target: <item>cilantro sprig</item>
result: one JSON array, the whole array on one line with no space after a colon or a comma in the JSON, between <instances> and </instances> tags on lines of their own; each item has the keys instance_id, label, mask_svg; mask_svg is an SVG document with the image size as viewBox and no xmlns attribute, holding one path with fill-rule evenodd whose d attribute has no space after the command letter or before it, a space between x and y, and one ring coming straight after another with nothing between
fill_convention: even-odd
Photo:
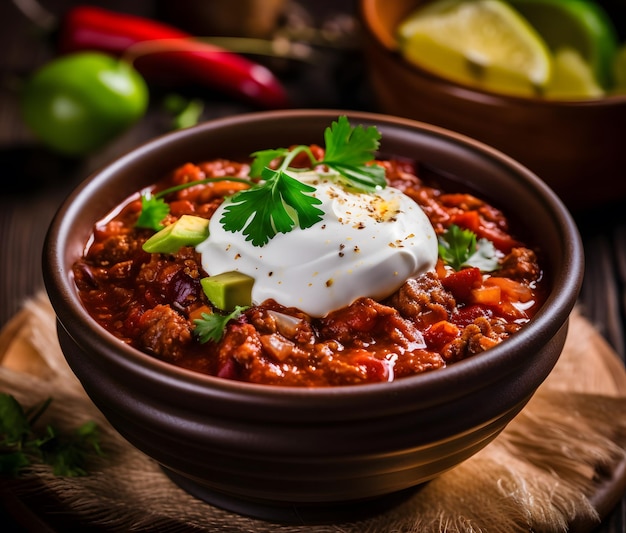
<instances>
[{"instance_id":1,"label":"cilantro sprig","mask_svg":"<svg viewBox=\"0 0 626 533\"><path fill-rule=\"evenodd\" d=\"M381 135L376 127L351 126L346 116L341 116L324 131L325 150L323 159L317 160L308 146L300 145L290 149L286 148L263 150L254 153L249 175L256 182L226 177L195 181L162 191L153 197L142 195L142 211L136 226L158 230L162 228L161 223L169 211L166 203L162 200L166 195L183 188L218 180L244 181L252 186L248 189L240 191L229 198L220 221L225 230L233 232L241 231L254 246L263 246L279 233L287 233L297 227L305 229L321 221L324 213L317 207L322 202L314 196L315 188L298 180L296 174L323 166L336 173L334 177L346 185L365 192L371 192L386 186L384 167L371 163L379 146ZM292 167L293 160L302 153L309 161L309 166Z\"/></svg>"},{"instance_id":2,"label":"cilantro sprig","mask_svg":"<svg viewBox=\"0 0 626 533\"><path fill-rule=\"evenodd\" d=\"M438 247L439 255L444 262L456 270L461 270L461 268L471 266L479 268L482 272L490 272L498 269L498 254L492 242L484 238L478 239L476 234L472 231L468 229L463 229L453 223L438 239Z\"/></svg>"},{"instance_id":3,"label":"cilantro sprig","mask_svg":"<svg viewBox=\"0 0 626 533\"><path fill-rule=\"evenodd\" d=\"M384 168L378 165L366 165L374 159L374 154L378 149L381 135L377 128L372 126L365 128L361 126L352 127L345 116L341 116L324 132L325 146L325 156L319 163L337 171L345 180L347 184L370 193L379 187L383 189L386 185Z\"/></svg>"},{"instance_id":4,"label":"cilantro sprig","mask_svg":"<svg viewBox=\"0 0 626 533\"><path fill-rule=\"evenodd\" d=\"M232 320L235 320L248 308L244 306L236 306L232 312L226 315L215 313L202 313L200 319L195 319L194 322L195 325L194 334L201 343L205 343L210 341L219 342L224 334L227 323Z\"/></svg>"},{"instance_id":5,"label":"cilantro sprig","mask_svg":"<svg viewBox=\"0 0 626 533\"><path fill-rule=\"evenodd\" d=\"M163 200L161 196L154 196L149 193L145 193L141 198L142 209L136 224L137 227L151 229L158 231L163 228L162 221L169 213L170 209L168 204Z\"/></svg>"},{"instance_id":6,"label":"cilantro sprig","mask_svg":"<svg viewBox=\"0 0 626 533\"><path fill-rule=\"evenodd\" d=\"M309 149L304 147L299 147L288 152L279 168L274 170L265 165L260 171L260 176L263 180L262 184L240 192L233 196L223 212L220 222L225 230L233 232L241 231L254 246L263 246L278 233L287 233L297 225L303 230L322 220L324 212L316 206L323 202L310 194L316 191L314 187L301 182L288 174L286 170L296 154ZM259 154L261 160L266 161L268 154Z\"/></svg>"},{"instance_id":7,"label":"cilantro sprig","mask_svg":"<svg viewBox=\"0 0 626 533\"><path fill-rule=\"evenodd\" d=\"M35 463L43 463L51 466L55 475L68 477L83 476L87 474L86 465L92 455L101 455L97 425L92 420L75 429L71 435L62 435L54 427L47 425L42 431L36 432L34 428L36 422L48 407L52 400L48 399L40 405L26 411L13 395L2 393L0 397L0 475L16 476L24 469Z\"/></svg>"},{"instance_id":8,"label":"cilantro sprig","mask_svg":"<svg viewBox=\"0 0 626 533\"><path fill-rule=\"evenodd\" d=\"M250 180L236 177L215 177L183 183L163 190L153 195L150 191L146 192L141 195L141 202L142 208L139 217L135 224L136 227L151 229L157 231L163 229L162 221L170 213L170 206L162 199L170 194L187 188L212 182L226 181L233 182L239 182L250 185Z\"/></svg>"},{"instance_id":9,"label":"cilantro sprig","mask_svg":"<svg viewBox=\"0 0 626 533\"><path fill-rule=\"evenodd\" d=\"M315 188L301 182L294 177L297 173L323 166L335 171L341 181L352 187L369 192L386 186L384 169L377 165L367 165L374 157L381 135L375 127L351 126L346 116L341 116L324 131L325 155L321 160L317 160L308 146L299 145L291 149L273 149L256 152L249 175L263 179L261 183L247 190L241 191L234 195L225 209L220 220L225 230L233 232L241 231L254 246L265 246L277 233L287 233L297 226L304 230L322 220L324 212L317 207L322 202L313 195ZM299 154L305 154L310 162L309 167L294 169L290 165ZM282 159L277 169L270 168L271 162Z\"/></svg>"}]
</instances>

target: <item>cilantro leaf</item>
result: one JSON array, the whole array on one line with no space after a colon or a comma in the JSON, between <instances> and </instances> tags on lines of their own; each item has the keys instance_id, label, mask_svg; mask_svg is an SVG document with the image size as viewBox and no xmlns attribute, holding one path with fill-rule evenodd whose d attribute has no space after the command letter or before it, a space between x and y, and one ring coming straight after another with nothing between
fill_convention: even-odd
<instances>
[{"instance_id":1,"label":"cilantro leaf","mask_svg":"<svg viewBox=\"0 0 626 533\"><path fill-rule=\"evenodd\" d=\"M499 267L499 253L492 242L485 238L480 238L477 242L476 250L467 260L465 264L468 266L478 267L482 272L491 272L497 270Z\"/></svg>"},{"instance_id":2,"label":"cilantro leaf","mask_svg":"<svg viewBox=\"0 0 626 533\"><path fill-rule=\"evenodd\" d=\"M232 232L241 231L254 246L263 246L278 233L286 233L292 230L297 223L301 229L306 229L322 219L323 211L314 206L321 204L321 200L309 194L315 191L314 187L303 183L280 170L276 171L265 166L261 174L265 182L261 185L240 192L231 198L230 202L224 209L220 222L226 230ZM287 206L295 213L297 219L288 211Z\"/></svg>"},{"instance_id":3,"label":"cilantro leaf","mask_svg":"<svg viewBox=\"0 0 626 533\"><path fill-rule=\"evenodd\" d=\"M87 475L86 467L90 455L94 453L98 455L103 455L99 445L99 438L97 425L93 421L89 421L75 430L72 435L64 438L55 434L53 430L50 428L52 438L42 446L45 462L52 466L54 474L58 476L74 477Z\"/></svg>"},{"instance_id":4,"label":"cilantro leaf","mask_svg":"<svg viewBox=\"0 0 626 533\"><path fill-rule=\"evenodd\" d=\"M379 147L380 134L376 127L372 126L365 128L360 125L355 127L351 126L346 116L341 116L326 129L324 134L325 144L325 155L321 163L339 172L350 184L367 191L373 191L378 187L382 187L386 185L384 168L378 165L366 165L374 159L374 154Z\"/></svg>"},{"instance_id":5,"label":"cilantro leaf","mask_svg":"<svg viewBox=\"0 0 626 533\"><path fill-rule=\"evenodd\" d=\"M169 214L169 206L163 199L156 196L153 196L148 193L141 196L141 201L142 207L140 215L136 223L137 227L152 229L158 231L163 228L162 220Z\"/></svg>"},{"instance_id":6,"label":"cilantro leaf","mask_svg":"<svg viewBox=\"0 0 626 533\"><path fill-rule=\"evenodd\" d=\"M200 319L194 319L195 327L194 334L202 344L210 341L219 342L223 336L227 323L232 320L235 320L248 308L243 306L236 306L232 312L226 315L215 313L210 314L206 313L202 313Z\"/></svg>"},{"instance_id":7,"label":"cilantro leaf","mask_svg":"<svg viewBox=\"0 0 626 533\"><path fill-rule=\"evenodd\" d=\"M0 433L3 445L12 445L21 442L24 437L30 432L30 424L26 415L21 406L14 397L8 394L0 394Z\"/></svg>"},{"instance_id":8,"label":"cilantro leaf","mask_svg":"<svg viewBox=\"0 0 626 533\"><path fill-rule=\"evenodd\" d=\"M51 399L46 400L42 405L26 413L13 396L8 394L0 394L0 474L15 476L22 470L36 461L50 465L55 475L70 476L87 475L86 464L93 453L101 455L97 425L91 421L78 428L72 435L66 436L61 435L49 424L43 433L36 433L33 428L36 421L50 404Z\"/></svg>"},{"instance_id":9,"label":"cilantro leaf","mask_svg":"<svg viewBox=\"0 0 626 533\"><path fill-rule=\"evenodd\" d=\"M269 166L274 160L285 157L289 153L289 149L270 149L255 152L251 154L254 158L249 173L250 177L255 178L261 177L264 169Z\"/></svg>"},{"instance_id":10,"label":"cilantro leaf","mask_svg":"<svg viewBox=\"0 0 626 533\"><path fill-rule=\"evenodd\" d=\"M236 232L241 231L254 246L263 246L279 233L287 233L297 226L304 230L322 220L324 212L315 206L323 203L313 195L315 188L300 181L288 174L291 162L300 154L304 152L310 160L309 168L298 168L304 172L323 165L337 173L335 178L347 185L369 193L386 186L384 167L372 163L375 153L378 149L381 136L376 127L351 126L346 116L341 116L324 131L325 154L322 160L317 161L309 146L299 145L292 148L271 149L254 152L249 174L250 178L261 178L261 182L228 198L220 222L226 231ZM172 192L211 181L225 180L244 181L239 178L220 177L184 183L160 192L153 198L148 195L142 196L142 211L136 225L157 230L162 228L162 221L169 211L169 207L161 198ZM279 161L278 168L271 168L273 161Z\"/></svg>"},{"instance_id":11,"label":"cilantro leaf","mask_svg":"<svg viewBox=\"0 0 626 533\"><path fill-rule=\"evenodd\" d=\"M20 471L29 466L31 463L25 453L21 451L2 451L0 454L0 475L6 475L12 477L16 477Z\"/></svg>"},{"instance_id":12,"label":"cilantro leaf","mask_svg":"<svg viewBox=\"0 0 626 533\"><path fill-rule=\"evenodd\" d=\"M438 239L438 247L439 255L444 262L449 265L457 271L466 266L472 266L477 267L484 272L489 272L498 269L498 254L492 242L486 239L482 238L478 241L476 235L473 231L461 228L453 223L442 236L441 234Z\"/></svg>"}]
</instances>

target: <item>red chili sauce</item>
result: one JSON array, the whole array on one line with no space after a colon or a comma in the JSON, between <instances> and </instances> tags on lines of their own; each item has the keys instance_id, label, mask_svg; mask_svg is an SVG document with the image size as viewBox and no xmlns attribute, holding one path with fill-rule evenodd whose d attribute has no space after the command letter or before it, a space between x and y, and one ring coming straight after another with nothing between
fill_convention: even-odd
<instances>
[{"instance_id":1,"label":"red chili sauce","mask_svg":"<svg viewBox=\"0 0 626 533\"><path fill-rule=\"evenodd\" d=\"M499 269L487 274L472 266L455 271L440 260L434 271L406 281L397 292L381 302L364 297L321 318L311 318L298 309L284 307L271 299L248 309L239 318L228 323L221 341L201 343L193 335L194 321L204 312L216 312L201 289L200 279L207 276L201 266L199 253L187 246L175 254L147 254L141 246L154 231L134 227L142 206L137 194L95 227L84 257L74 265L75 281L86 309L97 322L121 340L157 358L188 369L233 380L276 385L310 387L348 385L392 380L441 368L491 348L514 334L528 322L545 299L544 276L535 252L511 235L505 214L484 201L467 193L447 193L417 174L418 165L404 161L391 160L377 162L385 167L388 183L413 198L425 211L439 235L453 223L489 240L504 254ZM170 223L185 213L210 218L224 197L247 185L227 181L199 185L173 193L167 198L171 211L164 223ZM153 192L193 180L222 176L248 176L248 164L221 160L181 166L154 187ZM415 348L422 336L427 348Z\"/></svg>"}]
</instances>

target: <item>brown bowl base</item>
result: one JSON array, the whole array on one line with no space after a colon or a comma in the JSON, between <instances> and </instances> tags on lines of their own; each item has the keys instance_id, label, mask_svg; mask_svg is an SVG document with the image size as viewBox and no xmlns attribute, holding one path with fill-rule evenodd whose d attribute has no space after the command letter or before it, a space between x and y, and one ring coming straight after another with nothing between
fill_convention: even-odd
<instances>
[{"instance_id":1,"label":"brown bowl base","mask_svg":"<svg viewBox=\"0 0 626 533\"><path fill-rule=\"evenodd\" d=\"M213 490L186 477L163 467L163 472L177 485L186 492L197 498L222 509L253 518L278 523L305 525L319 525L366 519L384 512L403 502L420 490L424 484L393 493L370 499L350 502L342 502L298 503L263 501L256 499L247 499Z\"/></svg>"}]
</instances>

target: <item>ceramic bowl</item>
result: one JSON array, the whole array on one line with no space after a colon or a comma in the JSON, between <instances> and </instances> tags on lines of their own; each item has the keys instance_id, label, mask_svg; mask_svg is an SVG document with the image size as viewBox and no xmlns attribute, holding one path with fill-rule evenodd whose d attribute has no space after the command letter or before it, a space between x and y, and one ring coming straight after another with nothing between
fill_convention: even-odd
<instances>
[{"instance_id":1,"label":"ceramic bowl","mask_svg":"<svg viewBox=\"0 0 626 533\"><path fill-rule=\"evenodd\" d=\"M179 485L206 501L238 512L276 520L317 520L372 509L455 466L488 444L524 406L555 365L564 344L569 315L576 300L583 272L582 248L578 232L566 208L548 187L526 168L493 149L458 134L413 121L374 114L321 110L295 110L248 114L215 120L162 137L134 150L87 179L63 204L50 227L44 250L45 283L58 319L58 335L65 357L93 401L112 424L132 444L156 460ZM354 124L376 125L382 133L382 153L418 159L472 187L489 198L511 216L523 221L528 237L545 251L545 266L552 282L547 300L530 324L508 341L480 355L436 371L387 383L310 389L250 384L203 375L172 366L127 346L96 324L83 308L72 279L71 266L81 255L94 223L131 194L184 163L219 157L242 158L257 150L299 143L323 143L323 130L342 113Z\"/></svg>"},{"instance_id":2,"label":"ceramic bowl","mask_svg":"<svg viewBox=\"0 0 626 533\"><path fill-rule=\"evenodd\" d=\"M609 96L601 99L566 101L506 96L459 84L430 73L406 61L401 57L395 31L400 21L424 1L418 0L360 0L359 4L364 36L364 56L366 60L374 99L378 110L385 113L411 118L437 125L468 135L500 150L524 164L550 185L572 210L578 211L626 198L626 184L623 153L626 136L626 94ZM626 20L615 17L625 28L619 28L626 32ZM609 7L620 4L614 1ZM626 3L621 9L626 12Z\"/></svg>"}]
</instances>

